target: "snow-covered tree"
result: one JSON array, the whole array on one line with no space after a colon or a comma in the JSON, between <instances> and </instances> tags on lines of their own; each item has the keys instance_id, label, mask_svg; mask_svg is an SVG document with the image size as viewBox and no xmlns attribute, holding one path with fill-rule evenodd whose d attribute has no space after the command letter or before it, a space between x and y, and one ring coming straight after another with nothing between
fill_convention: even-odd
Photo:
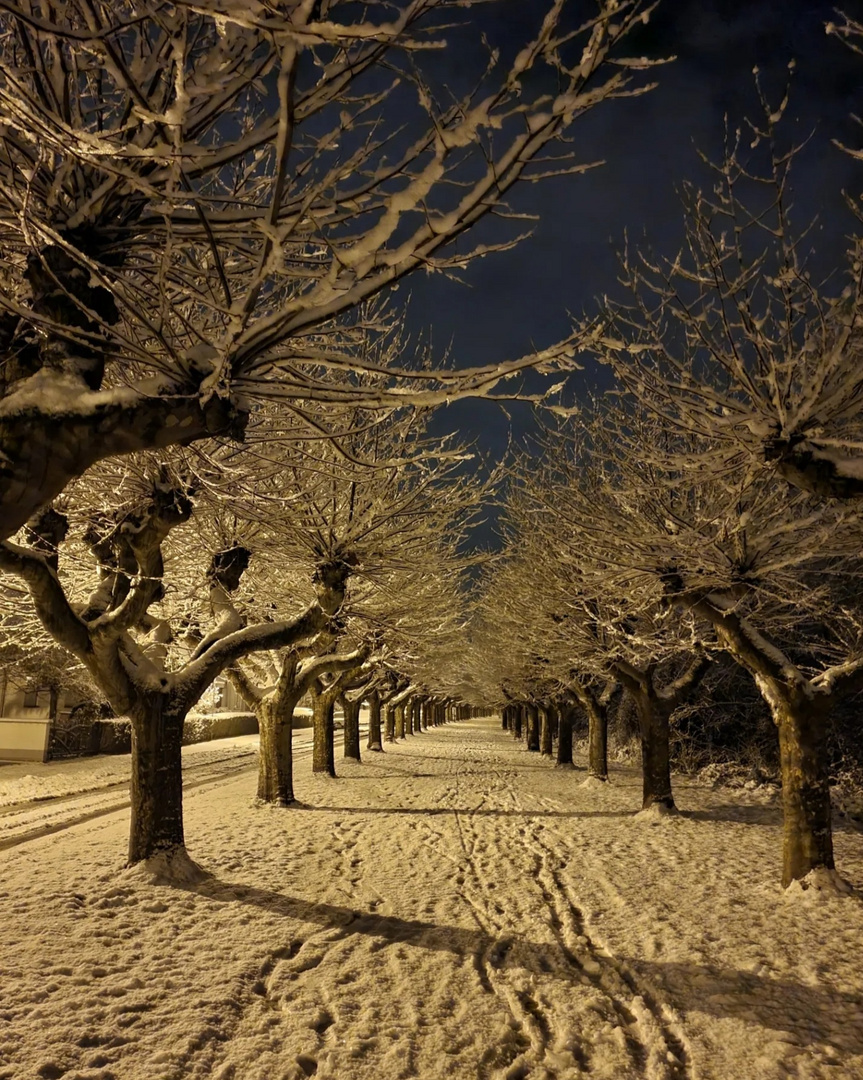
<instances>
[{"instance_id":1,"label":"snow-covered tree","mask_svg":"<svg viewBox=\"0 0 863 1080\"><path fill-rule=\"evenodd\" d=\"M448 272L517 240L515 229L497 241L460 248L456 242L487 214L506 214L505 199L515 184L588 166L559 145L575 120L601 102L645 89L638 75L649 62L619 55L623 38L654 6L647 0L599 0L594 13L573 33L564 0L538 5L534 33L507 66L493 53L469 92L449 91L434 78L435 59L452 38L480 36L466 0L375 0L360 6L338 0L196 4L183 0L72 0L49 6L11 0L0 11L0 526L6 539L96 461L118 454L198 440L214 434L242 438L251 397L276 396L290 403L300 423L310 402L395 407L489 392L503 376L528 366L568 364L574 338L531 356L483 369L420 372L426 388L402 384L419 373L389 365L373 387L353 378L368 368L362 342L382 326L362 305L416 270Z\"/></svg>"},{"instance_id":2,"label":"snow-covered tree","mask_svg":"<svg viewBox=\"0 0 863 1080\"><path fill-rule=\"evenodd\" d=\"M747 473L754 467L773 469L795 488L824 497L846 499L863 496L863 245L854 238L839 274L820 266L816 232L795 202L792 170L798 147L783 146L778 129L788 105L788 92L777 106L769 101L759 85L761 114L741 129L728 132L723 160L707 163L714 181L708 189L685 184L685 240L672 258L644 249L624 252L621 278L632 299L622 303L606 301L606 321L593 338L595 352L649 411L694 441L693 453L710 451L705 470Z\"/></svg>"},{"instance_id":3,"label":"snow-covered tree","mask_svg":"<svg viewBox=\"0 0 863 1080\"><path fill-rule=\"evenodd\" d=\"M578 440L549 432L541 442L542 464L524 456L515 472L507 503L507 525L511 535L507 569L489 597L494 618L511 622L510 634L520 634L522 654L530 661L532 696L538 704L566 693L583 707L589 719L589 772L600 781L607 778L607 700L611 686L619 682L631 696L639 714L643 771L642 809L673 809L669 748L669 720L673 711L693 692L706 667L706 659L693 653L692 633L664 609L654 587L634 575L625 583L626 570L607 574L608 566L591 534L603 528L607 478L598 447L586 438ZM533 703L528 703L528 735L533 723Z\"/></svg>"},{"instance_id":4,"label":"snow-covered tree","mask_svg":"<svg viewBox=\"0 0 863 1080\"><path fill-rule=\"evenodd\" d=\"M217 676L251 652L283 649L312 639L328 628L344 597L345 575L341 566L322 567L313 584L293 575L286 559L282 565L282 591L275 612L270 602L234 600L251 559L249 548L235 544L222 548L207 542L206 532L193 519L195 490L167 465L154 477L149 460L137 468L131 458L123 471L103 468L101 490L92 482L81 486L68 516L51 509L28 527L31 544L6 542L0 553L1 568L25 582L40 622L56 642L80 661L117 714L130 717L132 728L132 807L129 859L130 864L161 853L184 857L180 747L185 716ZM60 549L57 571L42 552L47 545ZM68 534L69 516L76 527Z\"/></svg>"},{"instance_id":5,"label":"snow-covered tree","mask_svg":"<svg viewBox=\"0 0 863 1080\"><path fill-rule=\"evenodd\" d=\"M858 506L790 490L782 478L763 470L729 476L719 469L710 477L692 442L674 434L651 418L622 410L608 414L604 439L594 448L606 461L602 498L582 520L583 542L592 559L583 565L612 598L641 594L660 606L686 612L711 627L719 646L751 673L777 725L781 759L784 830L782 881L786 885L815 871L830 873L834 870L827 752L828 718L836 702L863 686L863 622L855 585L863 568L859 555L861 516ZM570 512L564 491L556 502L561 515ZM665 468L650 463L665 459Z\"/></svg>"},{"instance_id":6,"label":"snow-covered tree","mask_svg":"<svg viewBox=\"0 0 863 1080\"><path fill-rule=\"evenodd\" d=\"M225 452L208 458L214 476L213 487L231 491L230 507L239 533L254 528L256 551L273 553L273 573L278 576L280 560L287 558L297 573L305 572L308 586L337 566L348 596L331 634L319 636L311 650L303 648L291 655L252 658L230 672L235 684L257 714L262 737L258 797L284 806L293 801L290 750L294 710L304 694L311 691L314 709L313 769L334 775L333 708L342 691L359 675L371 651L394 656L395 636L399 636L402 657L408 624L422 608L422 585L447 572L442 552L450 552L482 495L482 483L462 472L467 452L449 440L426 435L430 415L417 411L395 415L382 410L355 409L344 413L345 429L337 438L284 438L285 409L271 409L257 421L254 443L262 446L261 454Z\"/></svg>"}]
</instances>

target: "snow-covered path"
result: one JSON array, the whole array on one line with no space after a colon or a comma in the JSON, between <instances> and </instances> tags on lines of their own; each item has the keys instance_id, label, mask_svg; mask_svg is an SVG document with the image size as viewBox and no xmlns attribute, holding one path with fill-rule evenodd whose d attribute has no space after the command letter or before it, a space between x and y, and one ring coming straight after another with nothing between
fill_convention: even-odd
<instances>
[{"instance_id":1,"label":"snow-covered path","mask_svg":"<svg viewBox=\"0 0 863 1080\"><path fill-rule=\"evenodd\" d=\"M339 762L340 780L313 778L300 760L296 787L305 809L254 809L252 770L189 790L186 805L188 847L214 877L193 889L151 884L137 871L121 871L128 811L110 813L0 853L0 1080L165 1080L211 1076L219 1080L389 1080L400 1077L428 1080L570 1080L577 1077L694 1080L863 1078L863 904L858 900L781 893L778 887L779 817L776 808L678 781L678 803L691 813L671 820L635 820L640 780L634 770L617 767L609 787L582 786L584 771L556 769L499 730L498 720L475 720L416 735L359 765ZM837 858L846 877L863 890L863 834L838 829Z\"/></svg>"}]
</instances>

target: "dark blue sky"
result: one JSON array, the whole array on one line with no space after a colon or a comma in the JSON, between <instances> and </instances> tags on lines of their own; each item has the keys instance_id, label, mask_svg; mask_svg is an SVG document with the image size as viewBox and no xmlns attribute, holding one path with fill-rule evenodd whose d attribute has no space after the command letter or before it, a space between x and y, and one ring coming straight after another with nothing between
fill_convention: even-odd
<instances>
[{"instance_id":1,"label":"dark blue sky","mask_svg":"<svg viewBox=\"0 0 863 1080\"><path fill-rule=\"evenodd\" d=\"M789 139L815 134L798 161L793 185L799 223L819 214L822 226L815 235L823 266L839 260L854 221L844 207L842 189L863 195L863 168L830 144L836 136L853 145L863 145L863 132L849 117L863 111L863 60L825 32L824 23L835 16L835 4L795 0L664 0L631 51L655 56L676 54L676 61L655 71L659 87L642 98L606 103L573 126L572 133L584 161L603 157L608 163L592 173L523 187L511 202L542 216L531 238L514 251L478 261L465 275L471 287L460 286L438 276L411 278L410 327L431 327L438 350L451 341L458 365L472 365L513 358L535 345L548 345L568 332L567 313L593 309L595 296L615 290L616 257L626 229L632 239L644 234L654 246L671 251L680 242L682 215L676 188L683 179L707 179L695 148L718 154L726 113L734 126L757 110L752 70L758 64L767 85L781 96L790 59L796 61L786 133ZM442 422L476 438L484 452L497 457L505 447L509 424L499 409L484 402L463 402L448 408ZM491 39L505 48L515 48L529 20L546 6L538 0L504 0L485 17ZM514 410L516 435L527 426L526 410ZM863 18L863 2L857 0L844 8L852 17ZM588 369L578 380L590 385L596 375Z\"/></svg>"}]
</instances>

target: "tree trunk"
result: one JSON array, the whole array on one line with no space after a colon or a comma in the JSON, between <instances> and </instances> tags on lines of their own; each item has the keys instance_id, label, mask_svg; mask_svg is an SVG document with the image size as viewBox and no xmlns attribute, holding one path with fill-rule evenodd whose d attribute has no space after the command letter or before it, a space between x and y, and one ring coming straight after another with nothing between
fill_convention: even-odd
<instances>
[{"instance_id":1,"label":"tree trunk","mask_svg":"<svg viewBox=\"0 0 863 1080\"><path fill-rule=\"evenodd\" d=\"M818 868L834 869L830 797L828 778L826 732L827 709L823 703L799 694L787 700L774 700L773 711L779 732L784 826L783 831L783 861L782 884L786 888L792 881L804 878L812 870Z\"/></svg>"},{"instance_id":2,"label":"tree trunk","mask_svg":"<svg viewBox=\"0 0 863 1080\"><path fill-rule=\"evenodd\" d=\"M552 714L553 706L549 705L540 705L538 708L540 724L540 751L543 756L552 756L553 750L552 725Z\"/></svg>"},{"instance_id":3,"label":"tree trunk","mask_svg":"<svg viewBox=\"0 0 863 1080\"><path fill-rule=\"evenodd\" d=\"M565 704L559 709L559 728L556 765L561 766L573 766L573 706Z\"/></svg>"},{"instance_id":4,"label":"tree trunk","mask_svg":"<svg viewBox=\"0 0 863 1080\"><path fill-rule=\"evenodd\" d=\"M312 767L314 773L324 773L332 778L336 776L334 760L334 698L326 692L313 695L313 760Z\"/></svg>"},{"instance_id":5,"label":"tree trunk","mask_svg":"<svg viewBox=\"0 0 863 1080\"><path fill-rule=\"evenodd\" d=\"M675 809L671 784L669 738L669 715L652 693L643 691L635 692L630 690L635 700L639 716L641 737L643 777L643 798L642 809L646 810L655 805L659 805L671 810Z\"/></svg>"},{"instance_id":6,"label":"tree trunk","mask_svg":"<svg viewBox=\"0 0 863 1080\"><path fill-rule=\"evenodd\" d=\"M608 781L607 741L608 717L607 709L603 705L593 702L588 707L588 776L604 781Z\"/></svg>"},{"instance_id":7,"label":"tree trunk","mask_svg":"<svg viewBox=\"0 0 863 1080\"><path fill-rule=\"evenodd\" d=\"M361 701L350 701L345 699L343 703L344 717L344 757L359 761L361 760L359 722Z\"/></svg>"},{"instance_id":8,"label":"tree trunk","mask_svg":"<svg viewBox=\"0 0 863 1080\"><path fill-rule=\"evenodd\" d=\"M405 702L400 702L395 709L395 726L394 735L395 739L405 739Z\"/></svg>"},{"instance_id":9,"label":"tree trunk","mask_svg":"<svg viewBox=\"0 0 863 1080\"><path fill-rule=\"evenodd\" d=\"M128 866L147 859L157 854L184 847L182 772L181 746L185 713L173 710L167 697L161 694L150 694L132 714L131 813Z\"/></svg>"},{"instance_id":10,"label":"tree trunk","mask_svg":"<svg viewBox=\"0 0 863 1080\"><path fill-rule=\"evenodd\" d=\"M266 697L256 709L260 735L260 741L257 798L266 803L285 807L294 802L292 778L292 748L293 704L288 707Z\"/></svg>"},{"instance_id":11,"label":"tree trunk","mask_svg":"<svg viewBox=\"0 0 863 1080\"><path fill-rule=\"evenodd\" d=\"M389 702L385 704L384 713L385 740L388 742L395 742L395 707Z\"/></svg>"},{"instance_id":12,"label":"tree trunk","mask_svg":"<svg viewBox=\"0 0 863 1080\"><path fill-rule=\"evenodd\" d=\"M539 752L540 747L539 732L539 720L537 707L533 703L529 703L525 706L526 716L526 743L528 751Z\"/></svg>"},{"instance_id":13,"label":"tree trunk","mask_svg":"<svg viewBox=\"0 0 863 1080\"><path fill-rule=\"evenodd\" d=\"M515 739L521 739L523 736L523 706L519 705L514 706L513 721L513 731Z\"/></svg>"},{"instance_id":14,"label":"tree trunk","mask_svg":"<svg viewBox=\"0 0 863 1080\"><path fill-rule=\"evenodd\" d=\"M373 691L369 696L368 700L369 714L369 729L367 745L367 749L370 751L382 752L381 727L381 713L380 696L377 691Z\"/></svg>"},{"instance_id":15,"label":"tree trunk","mask_svg":"<svg viewBox=\"0 0 863 1080\"><path fill-rule=\"evenodd\" d=\"M502 730L506 731L509 730L510 724L509 716L510 716L509 712L510 706L506 706L502 709L501 718L501 724Z\"/></svg>"}]
</instances>

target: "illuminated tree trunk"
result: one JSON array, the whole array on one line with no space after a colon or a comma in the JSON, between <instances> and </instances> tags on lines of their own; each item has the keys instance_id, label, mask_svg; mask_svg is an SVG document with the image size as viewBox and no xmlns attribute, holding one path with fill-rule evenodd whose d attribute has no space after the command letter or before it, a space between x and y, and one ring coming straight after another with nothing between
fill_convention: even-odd
<instances>
[{"instance_id":1,"label":"illuminated tree trunk","mask_svg":"<svg viewBox=\"0 0 863 1080\"><path fill-rule=\"evenodd\" d=\"M385 740L388 742L394 742L396 737L395 732L395 707L391 702L387 702L384 709L384 728Z\"/></svg>"},{"instance_id":2,"label":"illuminated tree trunk","mask_svg":"<svg viewBox=\"0 0 863 1080\"><path fill-rule=\"evenodd\" d=\"M344 757L357 761L361 761L360 742L359 719L361 705L360 701L351 701L345 698L343 702L344 718Z\"/></svg>"},{"instance_id":3,"label":"illuminated tree trunk","mask_svg":"<svg viewBox=\"0 0 863 1080\"><path fill-rule=\"evenodd\" d=\"M526 744L528 751L539 752L540 747L539 732L539 724L538 711L536 705L532 703L527 703L525 707L526 717Z\"/></svg>"},{"instance_id":4,"label":"illuminated tree trunk","mask_svg":"<svg viewBox=\"0 0 863 1080\"><path fill-rule=\"evenodd\" d=\"M588 685L577 682L573 685L573 691L588 718L588 776L605 781L608 779L607 747L608 712L606 701L608 694L597 697Z\"/></svg>"},{"instance_id":5,"label":"illuminated tree trunk","mask_svg":"<svg viewBox=\"0 0 863 1080\"><path fill-rule=\"evenodd\" d=\"M630 691L636 703L640 723L643 778L643 794L642 809L646 810L655 805L660 805L670 810L675 809L671 783L669 735L669 710L663 707L651 691Z\"/></svg>"},{"instance_id":6,"label":"illuminated tree trunk","mask_svg":"<svg viewBox=\"0 0 863 1080\"><path fill-rule=\"evenodd\" d=\"M542 755L551 757L553 753L552 720L553 705L540 705L538 709L540 724L540 751Z\"/></svg>"},{"instance_id":7,"label":"illuminated tree trunk","mask_svg":"<svg viewBox=\"0 0 863 1080\"><path fill-rule=\"evenodd\" d=\"M322 773L332 777L336 777L334 757L334 707L336 694L330 689L319 692L313 692L313 773Z\"/></svg>"},{"instance_id":8,"label":"illuminated tree trunk","mask_svg":"<svg viewBox=\"0 0 863 1080\"><path fill-rule=\"evenodd\" d=\"M369 728L367 744L367 749L370 751L382 752L381 725L381 709L380 696L377 691L373 691L369 696L368 700L369 716Z\"/></svg>"},{"instance_id":9,"label":"illuminated tree trunk","mask_svg":"<svg viewBox=\"0 0 863 1080\"><path fill-rule=\"evenodd\" d=\"M778 728L781 766L783 818L783 859L782 884L787 887L793 880L801 879L817 868L834 869L834 862L826 733L827 703L799 693L790 695L783 700L774 700L772 711Z\"/></svg>"},{"instance_id":10,"label":"illuminated tree trunk","mask_svg":"<svg viewBox=\"0 0 863 1080\"><path fill-rule=\"evenodd\" d=\"M129 865L148 859L155 855L184 847L182 772L181 749L185 711L174 706L165 694L146 694L131 714L132 738L131 783L131 816L128 861Z\"/></svg>"},{"instance_id":11,"label":"illuminated tree trunk","mask_svg":"<svg viewBox=\"0 0 863 1080\"><path fill-rule=\"evenodd\" d=\"M271 695L261 701L256 707L260 738L257 798L263 802L285 807L294 802L292 778L292 744L294 701L280 703Z\"/></svg>"},{"instance_id":12,"label":"illuminated tree trunk","mask_svg":"<svg viewBox=\"0 0 863 1080\"><path fill-rule=\"evenodd\" d=\"M570 768L573 764L573 707L568 704L564 704L559 711L558 739L556 765Z\"/></svg>"},{"instance_id":13,"label":"illuminated tree trunk","mask_svg":"<svg viewBox=\"0 0 863 1080\"><path fill-rule=\"evenodd\" d=\"M608 734L608 712L606 707L595 701L592 707L588 709L588 775L603 781L608 781L608 760L607 756Z\"/></svg>"}]
</instances>

